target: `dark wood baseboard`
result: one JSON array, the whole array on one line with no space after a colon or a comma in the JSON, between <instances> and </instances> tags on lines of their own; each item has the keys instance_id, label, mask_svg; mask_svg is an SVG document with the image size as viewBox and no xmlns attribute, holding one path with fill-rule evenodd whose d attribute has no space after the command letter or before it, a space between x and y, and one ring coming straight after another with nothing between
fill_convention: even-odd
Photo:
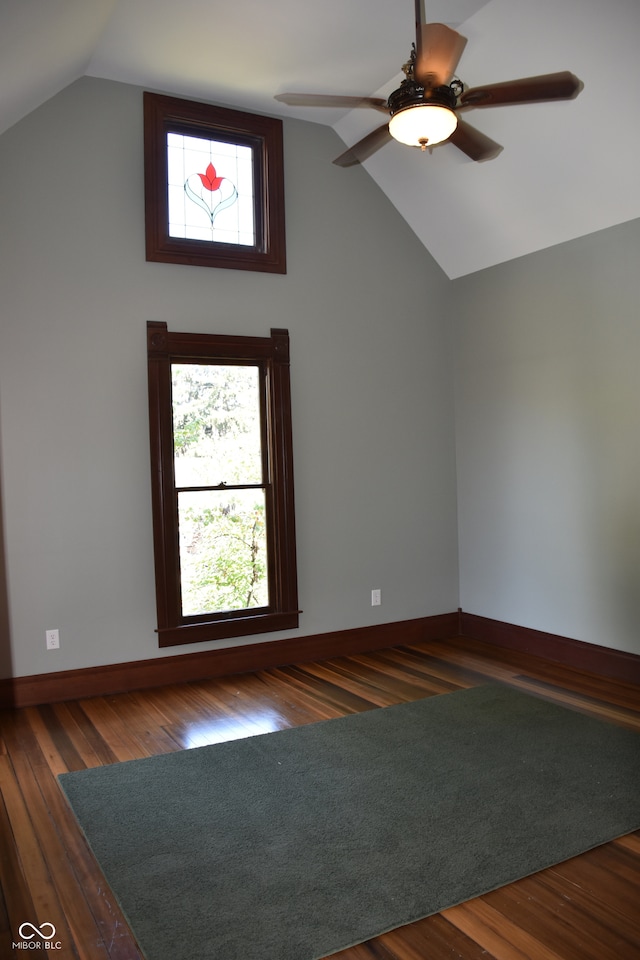
<instances>
[{"instance_id":1,"label":"dark wood baseboard","mask_svg":"<svg viewBox=\"0 0 640 960\"><path fill-rule=\"evenodd\" d=\"M457 612L411 620L351 629L306 637L264 642L197 653L177 655L147 660L0 680L0 706L21 707L111 694L258 670L430 640L443 639L457 635L459 616Z\"/></svg>"},{"instance_id":2,"label":"dark wood baseboard","mask_svg":"<svg viewBox=\"0 0 640 960\"><path fill-rule=\"evenodd\" d=\"M640 656L633 654L487 618L459 610L459 631L460 635L501 647L535 655L539 657L577 669L632 683L640 683Z\"/></svg>"},{"instance_id":3,"label":"dark wood baseboard","mask_svg":"<svg viewBox=\"0 0 640 960\"><path fill-rule=\"evenodd\" d=\"M0 680L0 707L19 707L112 694L176 683L229 675L432 640L443 640L460 635L501 647L527 653L577 669L632 683L640 683L640 656L459 611L453 613L303 637L251 644L197 653L176 655L147 660Z\"/></svg>"}]
</instances>

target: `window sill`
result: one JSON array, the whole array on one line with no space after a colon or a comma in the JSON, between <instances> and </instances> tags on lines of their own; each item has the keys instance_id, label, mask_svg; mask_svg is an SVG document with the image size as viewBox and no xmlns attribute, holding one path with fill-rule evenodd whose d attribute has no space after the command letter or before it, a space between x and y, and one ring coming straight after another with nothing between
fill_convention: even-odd
<instances>
[{"instance_id":1,"label":"window sill","mask_svg":"<svg viewBox=\"0 0 640 960\"><path fill-rule=\"evenodd\" d=\"M166 647L190 643L220 640L282 630L294 629L299 626L299 611L258 614L251 616L234 616L228 619L181 624L176 626L158 629L159 647Z\"/></svg>"}]
</instances>

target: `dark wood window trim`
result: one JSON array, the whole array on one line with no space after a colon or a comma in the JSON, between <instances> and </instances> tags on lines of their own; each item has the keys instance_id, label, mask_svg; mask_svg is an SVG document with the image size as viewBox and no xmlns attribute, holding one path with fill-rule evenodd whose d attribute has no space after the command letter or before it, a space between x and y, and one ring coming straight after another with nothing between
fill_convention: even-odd
<instances>
[{"instance_id":1,"label":"dark wood window trim","mask_svg":"<svg viewBox=\"0 0 640 960\"><path fill-rule=\"evenodd\" d=\"M297 589L288 330L272 329L270 338L178 333L169 332L165 323L148 322L147 331L153 525L159 646L165 646L249 635L298 627L298 602ZM177 496L174 478L171 385L171 362L185 360L255 362L264 373L267 480L267 515L270 598L270 607L188 617L181 616L177 508Z\"/></svg>"},{"instance_id":2,"label":"dark wood window trim","mask_svg":"<svg viewBox=\"0 0 640 960\"><path fill-rule=\"evenodd\" d=\"M150 261L280 273L286 273L282 122L278 119L145 92L144 104L145 207L146 215L146 259ZM249 146L253 149L256 242L254 247L169 237L168 225L167 164L166 136L169 132L183 133L200 137L220 139Z\"/></svg>"}]
</instances>

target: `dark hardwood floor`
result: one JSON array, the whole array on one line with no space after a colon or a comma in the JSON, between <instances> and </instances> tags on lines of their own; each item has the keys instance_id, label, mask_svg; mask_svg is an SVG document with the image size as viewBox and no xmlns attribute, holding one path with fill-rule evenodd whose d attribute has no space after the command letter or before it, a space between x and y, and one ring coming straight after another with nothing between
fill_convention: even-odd
<instances>
[{"instance_id":1,"label":"dark hardwood floor","mask_svg":"<svg viewBox=\"0 0 640 960\"><path fill-rule=\"evenodd\" d=\"M21 957L12 947L22 923L54 923L60 950L46 952L63 960L134 960L141 955L56 783L59 773L253 735L460 689L495 680L640 732L640 692L637 686L600 677L466 639L456 638L259 672L110 696L0 712L0 876L4 898L0 902L0 959ZM335 955L332 960L569 960L640 960L640 830L528 878Z\"/></svg>"}]
</instances>

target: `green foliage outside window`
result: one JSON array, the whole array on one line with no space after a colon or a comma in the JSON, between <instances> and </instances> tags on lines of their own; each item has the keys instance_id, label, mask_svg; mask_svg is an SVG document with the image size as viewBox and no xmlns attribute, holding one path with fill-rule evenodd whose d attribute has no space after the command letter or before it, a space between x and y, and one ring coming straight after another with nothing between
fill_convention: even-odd
<instances>
[{"instance_id":1,"label":"green foliage outside window","mask_svg":"<svg viewBox=\"0 0 640 960\"><path fill-rule=\"evenodd\" d=\"M268 606L267 542L263 475L259 368L251 365L173 363L172 368L172 394L175 482L178 499L182 608L184 616Z\"/></svg>"}]
</instances>

